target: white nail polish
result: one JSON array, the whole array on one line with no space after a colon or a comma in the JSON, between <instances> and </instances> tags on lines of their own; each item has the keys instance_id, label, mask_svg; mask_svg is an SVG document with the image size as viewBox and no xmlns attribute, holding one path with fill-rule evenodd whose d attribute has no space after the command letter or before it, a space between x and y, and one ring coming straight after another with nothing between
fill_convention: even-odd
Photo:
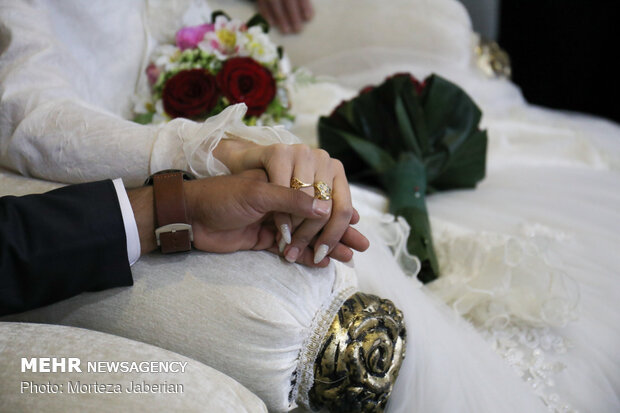
<instances>
[{"instance_id":1,"label":"white nail polish","mask_svg":"<svg viewBox=\"0 0 620 413\"><path fill-rule=\"evenodd\" d=\"M289 226L287 224L284 224L280 225L280 230L282 237L282 239L284 239L286 244L290 244L291 242L291 234Z\"/></svg>"},{"instance_id":2,"label":"white nail polish","mask_svg":"<svg viewBox=\"0 0 620 413\"><path fill-rule=\"evenodd\" d=\"M315 251L314 260L314 264L318 264L320 262L325 258L327 254L329 249L328 245L324 244L321 244Z\"/></svg>"},{"instance_id":3,"label":"white nail polish","mask_svg":"<svg viewBox=\"0 0 620 413\"><path fill-rule=\"evenodd\" d=\"M284 239L283 236L278 242L278 246L280 254L281 252L282 254L287 244Z\"/></svg>"}]
</instances>

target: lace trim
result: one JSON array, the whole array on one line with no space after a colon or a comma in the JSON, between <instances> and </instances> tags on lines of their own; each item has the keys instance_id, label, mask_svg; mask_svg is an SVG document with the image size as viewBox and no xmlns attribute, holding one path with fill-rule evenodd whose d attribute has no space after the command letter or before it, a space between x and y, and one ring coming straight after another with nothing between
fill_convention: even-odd
<instances>
[{"instance_id":1,"label":"lace trim","mask_svg":"<svg viewBox=\"0 0 620 413\"><path fill-rule=\"evenodd\" d=\"M533 389L552 412L577 412L554 391L554 376L565 368L564 364L550 360L554 354L565 353L571 344L551 330L550 326L562 327L576 318L580 295L578 285L562 270L555 252L560 251L561 244L571 240L566 234L538 224L521 225L516 236L485 232L473 232L439 223L432 225L438 228L445 227L436 238L436 249L443 275L428 287L434 292L456 312L471 322L498 354L502 356Z\"/></svg>"},{"instance_id":2,"label":"lace trim","mask_svg":"<svg viewBox=\"0 0 620 413\"><path fill-rule=\"evenodd\" d=\"M554 354L563 354L571 347L571 343L560 336L552 332L549 327L534 327L513 321L509 326L503 325L495 325L479 330L483 336L496 352L504 358L523 380L531 386L534 392L545 404L550 412L579 413L571 405L563 401L554 390L555 385L554 376L566 368L563 363L551 360Z\"/></svg>"},{"instance_id":3,"label":"lace trim","mask_svg":"<svg viewBox=\"0 0 620 413\"><path fill-rule=\"evenodd\" d=\"M561 244L569 240L567 234L536 224L519 227L519 235L513 236L498 233L465 231L453 228L446 228L437 235L435 245L442 276L429 287L460 315L470 318L476 326L483 326L498 319L509 321L515 319L535 327L554 326L564 326L577 318L577 311L580 295L578 284L561 268L561 258L556 255L562 248Z\"/></svg>"},{"instance_id":4,"label":"lace trim","mask_svg":"<svg viewBox=\"0 0 620 413\"><path fill-rule=\"evenodd\" d=\"M314 383L314 363L322 345L323 345L323 340L336 314L346 300L357 291L355 287L348 287L338 293L331 301L327 303L316 313L309 330L311 333L304 342L297 363L297 369L295 373L296 382L291 392L289 408L294 409L296 400L307 409L312 410L309 403L309 393Z\"/></svg>"}]
</instances>

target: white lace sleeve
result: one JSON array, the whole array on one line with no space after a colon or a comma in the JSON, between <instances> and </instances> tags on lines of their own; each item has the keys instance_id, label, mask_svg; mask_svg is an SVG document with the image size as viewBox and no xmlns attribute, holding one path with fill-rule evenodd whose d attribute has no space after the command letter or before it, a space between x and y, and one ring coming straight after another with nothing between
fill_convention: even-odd
<instances>
[{"instance_id":1,"label":"white lace sleeve","mask_svg":"<svg viewBox=\"0 0 620 413\"><path fill-rule=\"evenodd\" d=\"M147 40L144 28L144 9L140 3L115 0L86 8L77 1L51 2L38 8L27 2L4 2L0 8L0 164L23 174L60 182L74 183L122 176L127 186L139 186L149 174L165 168L189 169L200 177L228 173L227 168L212 155L212 151L226 132L264 144L275 142L295 142L296 138L283 130L245 127L241 120L246 109L243 105L232 107L203 124L184 119L177 119L161 126L137 124L128 120L130 103L138 74L142 69Z\"/></svg>"}]
</instances>

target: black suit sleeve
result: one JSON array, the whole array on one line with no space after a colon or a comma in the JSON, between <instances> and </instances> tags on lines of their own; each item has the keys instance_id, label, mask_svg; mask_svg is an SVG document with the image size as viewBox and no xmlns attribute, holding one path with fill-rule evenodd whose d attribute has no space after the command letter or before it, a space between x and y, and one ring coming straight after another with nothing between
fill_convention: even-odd
<instances>
[{"instance_id":1,"label":"black suit sleeve","mask_svg":"<svg viewBox=\"0 0 620 413\"><path fill-rule=\"evenodd\" d=\"M128 261L125 231L117 195L112 180L69 186L43 194L18 197L8 196L0 198L0 316L28 310L71 297L85 291L97 291L113 287L133 285L133 281Z\"/></svg>"}]
</instances>

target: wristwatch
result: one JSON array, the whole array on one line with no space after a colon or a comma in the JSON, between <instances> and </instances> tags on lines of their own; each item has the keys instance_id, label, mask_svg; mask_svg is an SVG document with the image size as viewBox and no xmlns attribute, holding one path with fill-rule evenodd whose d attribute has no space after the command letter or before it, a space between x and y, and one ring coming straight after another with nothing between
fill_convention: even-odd
<instances>
[{"instance_id":1,"label":"wristwatch","mask_svg":"<svg viewBox=\"0 0 620 413\"><path fill-rule=\"evenodd\" d=\"M156 220L156 227L155 234L157 243L162 253L168 253L190 251L192 247L193 237L192 228L188 219L183 186L184 180L191 180L195 177L186 171L170 169L158 172L152 175L146 180L145 185L153 185L154 205Z\"/></svg>"}]
</instances>

